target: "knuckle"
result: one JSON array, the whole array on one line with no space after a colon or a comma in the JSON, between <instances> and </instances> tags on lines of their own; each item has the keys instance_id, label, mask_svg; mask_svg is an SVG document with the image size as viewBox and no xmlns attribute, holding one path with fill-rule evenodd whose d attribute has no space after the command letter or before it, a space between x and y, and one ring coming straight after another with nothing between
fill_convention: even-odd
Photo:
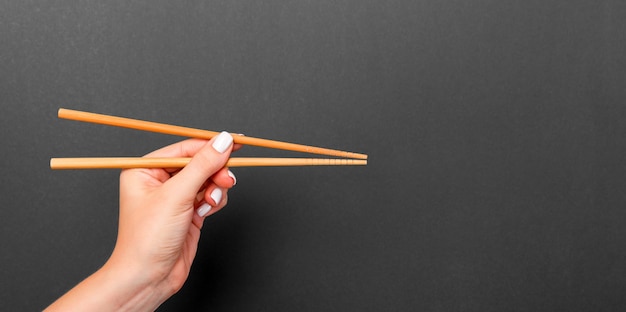
<instances>
[{"instance_id":1,"label":"knuckle","mask_svg":"<svg viewBox=\"0 0 626 312\"><path fill-rule=\"evenodd\" d=\"M203 172L208 174L212 174L219 170L224 165L224 161L220 159L219 155L214 155L207 150L203 150L195 155L194 154L193 161L195 166L197 166L197 169Z\"/></svg>"}]
</instances>

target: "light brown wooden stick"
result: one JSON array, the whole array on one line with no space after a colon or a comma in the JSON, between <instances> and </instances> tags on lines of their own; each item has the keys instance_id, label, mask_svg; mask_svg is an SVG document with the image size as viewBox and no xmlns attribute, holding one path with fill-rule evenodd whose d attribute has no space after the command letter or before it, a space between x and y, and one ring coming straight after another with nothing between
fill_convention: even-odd
<instances>
[{"instance_id":1,"label":"light brown wooden stick","mask_svg":"<svg viewBox=\"0 0 626 312\"><path fill-rule=\"evenodd\" d=\"M191 158L160 158L138 157L108 157L92 158L84 157L82 158L52 158L50 162L51 169L114 169L143 168L182 168L188 164ZM341 166L350 165L366 165L368 160L352 159L335 159L313 158L263 158L244 157L240 158L230 158L225 167L245 167L268 166L330 166L337 165Z\"/></svg>"},{"instance_id":2,"label":"light brown wooden stick","mask_svg":"<svg viewBox=\"0 0 626 312\"><path fill-rule=\"evenodd\" d=\"M220 133L217 132L192 128L165 124L128 118L79 111L61 108L58 112L58 117L60 118L93 123L127 128L180 136L206 139L210 139ZM235 143L278 149L339 157L361 159L367 159L367 155L363 154L324 148L257 138L245 136L233 136Z\"/></svg>"}]
</instances>

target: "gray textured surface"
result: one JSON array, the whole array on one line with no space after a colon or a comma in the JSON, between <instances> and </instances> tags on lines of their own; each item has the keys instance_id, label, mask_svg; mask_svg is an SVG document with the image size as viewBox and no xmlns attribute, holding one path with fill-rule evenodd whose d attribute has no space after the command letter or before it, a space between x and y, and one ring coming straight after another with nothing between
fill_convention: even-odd
<instances>
[{"instance_id":1,"label":"gray textured surface","mask_svg":"<svg viewBox=\"0 0 626 312\"><path fill-rule=\"evenodd\" d=\"M124 116L368 153L371 159L367 167L339 168L250 168L234 170L239 180L226 209L207 220L191 276L184 288L160 310L385 311L459 311L616 310L624 306L626 221L625 126L626 13L623 2L615 1L154 1L0 1L0 95L3 156L0 195L5 205L0 210L0 301L7 310L39 310L103 264L114 245L117 219L117 171L49 171L48 159L57 156L130 156L143 154L179 138L55 119L56 109L63 107ZM240 151L245 155L294 155L250 148Z\"/></svg>"}]
</instances>

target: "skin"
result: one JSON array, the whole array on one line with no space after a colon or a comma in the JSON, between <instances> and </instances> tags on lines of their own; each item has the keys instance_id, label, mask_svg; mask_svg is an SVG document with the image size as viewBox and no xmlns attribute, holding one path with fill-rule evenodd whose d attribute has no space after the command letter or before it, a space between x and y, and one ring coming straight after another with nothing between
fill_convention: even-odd
<instances>
[{"instance_id":1,"label":"skin","mask_svg":"<svg viewBox=\"0 0 626 312\"><path fill-rule=\"evenodd\" d=\"M230 142L223 154L213 148L214 138L210 141L193 139L170 145L146 155L153 157L193 157L192 161L180 171L160 169L133 169L123 170L120 176L120 205L118 237L112 255L103 266L48 307L45 311L154 311L157 307L180 289L187 278L195 255L204 219L224 207L227 202L227 192L235 183L224 166L232 151L241 147ZM213 207L206 216L198 216L197 208L206 202ZM220 202L215 202L210 195L216 188L222 191Z\"/></svg>"}]
</instances>

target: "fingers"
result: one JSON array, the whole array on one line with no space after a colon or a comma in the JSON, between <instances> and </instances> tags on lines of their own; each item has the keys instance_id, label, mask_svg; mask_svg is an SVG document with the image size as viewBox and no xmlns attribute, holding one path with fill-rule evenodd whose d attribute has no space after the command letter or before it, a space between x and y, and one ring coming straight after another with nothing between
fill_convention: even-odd
<instances>
[{"instance_id":1,"label":"fingers","mask_svg":"<svg viewBox=\"0 0 626 312\"><path fill-rule=\"evenodd\" d=\"M231 188L235 185L237 180L236 179L235 175L227 168L222 168L210 178L215 183L220 187L225 188Z\"/></svg>"},{"instance_id":2,"label":"fingers","mask_svg":"<svg viewBox=\"0 0 626 312\"><path fill-rule=\"evenodd\" d=\"M234 144L233 147L233 151L237 151L241 149L244 146L241 144Z\"/></svg>"},{"instance_id":3,"label":"fingers","mask_svg":"<svg viewBox=\"0 0 626 312\"><path fill-rule=\"evenodd\" d=\"M159 149L145 155L144 157L191 157L195 155L207 142L207 140L199 139L188 139L183 141L172 144ZM236 151L242 148L243 145L239 144L233 144L233 151Z\"/></svg>"},{"instance_id":4,"label":"fingers","mask_svg":"<svg viewBox=\"0 0 626 312\"><path fill-rule=\"evenodd\" d=\"M154 151L144 156L145 157L191 157L197 153L200 149L206 145L207 140L197 139L189 139L169 145Z\"/></svg>"},{"instance_id":5,"label":"fingers","mask_svg":"<svg viewBox=\"0 0 626 312\"><path fill-rule=\"evenodd\" d=\"M227 202L227 189L220 188L216 185L212 185L212 186L206 189L202 194L202 199L199 203L196 212L200 217L204 217L217 211L225 206Z\"/></svg>"},{"instance_id":6,"label":"fingers","mask_svg":"<svg viewBox=\"0 0 626 312\"><path fill-rule=\"evenodd\" d=\"M194 204L195 212L192 222L201 230L202 225L205 218L221 210L227 203L227 195L228 189L232 188L236 183L236 178L232 172L226 168L223 168L212 176L211 179L206 181L203 186L202 189L196 196Z\"/></svg>"},{"instance_id":7,"label":"fingers","mask_svg":"<svg viewBox=\"0 0 626 312\"><path fill-rule=\"evenodd\" d=\"M161 157L165 158L172 157L192 157L207 144L207 140L199 139L188 139L186 140L169 145L144 155L143 157ZM177 168L167 168L163 169L128 169L124 171L138 170L150 172L150 176L154 176L163 183L167 181L172 176L182 169ZM232 151L236 151L242 148L243 144L233 144ZM243 134L235 134L241 136Z\"/></svg>"},{"instance_id":8,"label":"fingers","mask_svg":"<svg viewBox=\"0 0 626 312\"><path fill-rule=\"evenodd\" d=\"M211 184L206 189L199 192L196 198L195 211L192 221L198 229L201 229L205 218L221 210L227 204L228 198L227 193L228 189L219 187L215 184Z\"/></svg>"},{"instance_id":9,"label":"fingers","mask_svg":"<svg viewBox=\"0 0 626 312\"><path fill-rule=\"evenodd\" d=\"M233 143L232 136L226 132L224 132L207 142L205 140L203 145L195 140L183 141L190 143L184 144L180 144L178 152L171 150L171 146L155 152L159 157L178 157L193 156L189 164L183 168L180 172L166 182L167 186L172 189L170 194L181 194L181 196L188 198L193 198L197 192L209 178L223 169L232 149ZM227 172L220 175L216 175L216 179L225 174L228 176Z\"/></svg>"}]
</instances>

